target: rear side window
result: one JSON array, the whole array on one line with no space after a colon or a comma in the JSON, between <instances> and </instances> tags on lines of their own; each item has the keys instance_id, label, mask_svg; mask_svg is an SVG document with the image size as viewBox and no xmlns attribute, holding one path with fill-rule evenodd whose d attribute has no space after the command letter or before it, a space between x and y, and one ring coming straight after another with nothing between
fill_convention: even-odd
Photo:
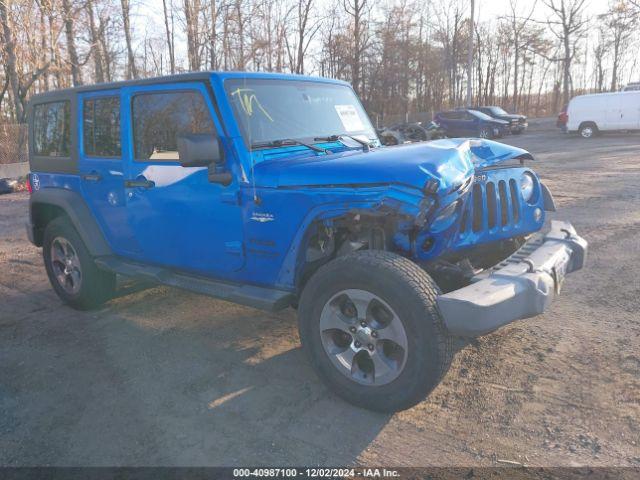
<instances>
[{"instance_id":1,"label":"rear side window","mask_svg":"<svg viewBox=\"0 0 640 480\"><path fill-rule=\"evenodd\" d=\"M215 129L203 96L199 92L193 91L182 92L158 93L137 95L133 99L133 126L135 159L142 161L175 161L179 160L177 148L177 136L184 134L215 134Z\"/></svg>"},{"instance_id":2,"label":"rear side window","mask_svg":"<svg viewBox=\"0 0 640 480\"><path fill-rule=\"evenodd\" d=\"M35 105L33 113L33 138L34 154L38 156L63 157L70 157L70 101L61 101Z\"/></svg>"},{"instance_id":3,"label":"rear side window","mask_svg":"<svg viewBox=\"0 0 640 480\"><path fill-rule=\"evenodd\" d=\"M99 157L119 157L121 154L120 131L120 102L119 97L113 96L85 100L83 106L83 143L85 155Z\"/></svg>"}]
</instances>

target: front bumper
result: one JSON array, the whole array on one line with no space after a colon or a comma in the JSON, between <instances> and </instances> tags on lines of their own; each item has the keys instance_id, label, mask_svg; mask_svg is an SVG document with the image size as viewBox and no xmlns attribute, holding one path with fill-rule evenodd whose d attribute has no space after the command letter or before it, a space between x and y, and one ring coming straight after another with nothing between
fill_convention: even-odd
<instances>
[{"instance_id":1,"label":"front bumper","mask_svg":"<svg viewBox=\"0 0 640 480\"><path fill-rule=\"evenodd\" d=\"M524 122L526 123L522 123L512 124L510 128L511 130L511 132L521 132L525 131L528 127L528 123Z\"/></svg>"},{"instance_id":2,"label":"front bumper","mask_svg":"<svg viewBox=\"0 0 640 480\"><path fill-rule=\"evenodd\" d=\"M565 275L582 268L587 257L587 242L578 235L570 222L552 221L551 229L547 234L534 237L515 253L497 266L474 277L471 285L437 297L437 303L447 328L453 334L464 336L476 336L485 334L516 320L527 318L543 313L560 291Z\"/></svg>"}]
</instances>

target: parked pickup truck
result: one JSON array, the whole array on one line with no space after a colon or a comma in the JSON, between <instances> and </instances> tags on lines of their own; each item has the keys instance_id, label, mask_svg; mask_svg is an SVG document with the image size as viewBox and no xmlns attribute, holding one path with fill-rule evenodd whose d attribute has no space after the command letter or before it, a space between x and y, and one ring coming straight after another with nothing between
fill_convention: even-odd
<instances>
[{"instance_id":1,"label":"parked pickup truck","mask_svg":"<svg viewBox=\"0 0 640 480\"><path fill-rule=\"evenodd\" d=\"M383 412L407 408L426 397L448 369L456 336L479 336L511 322L542 313L559 293L566 275L583 267L588 246L568 222L556 221L545 232L545 212L555 208L551 194L527 163L533 158L527 151L486 140L460 139L381 147L372 124L352 88L342 81L278 74L200 72L168 77L80 87L33 96L28 109L30 153L30 213L27 231L31 242L43 248L44 265L53 289L64 302L77 309L95 308L117 294L116 275L168 285L265 310L297 309L301 341L316 372L337 394L358 405Z\"/></svg>"},{"instance_id":2,"label":"parked pickup truck","mask_svg":"<svg viewBox=\"0 0 640 480\"><path fill-rule=\"evenodd\" d=\"M521 134L527 129L528 125L527 117L519 114L510 114L500 107L496 106L482 106L480 107L475 107L475 109L493 118L509 122L509 127L512 134Z\"/></svg>"}]
</instances>

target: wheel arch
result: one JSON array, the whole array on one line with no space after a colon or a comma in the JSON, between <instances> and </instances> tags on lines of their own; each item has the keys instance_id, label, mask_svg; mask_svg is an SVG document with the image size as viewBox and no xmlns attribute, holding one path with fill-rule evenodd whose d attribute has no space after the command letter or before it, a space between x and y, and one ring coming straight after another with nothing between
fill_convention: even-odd
<instances>
[{"instance_id":1,"label":"wheel arch","mask_svg":"<svg viewBox=\"0 0 640 480\"><path fill-rule=\"evenodd\" d=\"M388 224L389 218L386 214L373 210L345 209L339 211L335 211L329 216L321 215L313 219L304 229L301 236L300 246L297 250L293 280L296 291L300 295L306 284L316 271L333 259L360 250L390 250L390 237L388 233L389 228ZM326 247L324 251L319 250L320 243L324 243Z\"/></svg>"},{"instance_id":2,"label":"wheel arch","mask_svg":"<svg viewBox=\"0 0 640 480\"><path fill-rule=\"evenodd\" d=\"M30 219L33 232L33 241L36 246L42 246L45 227L53 220L61 216L66 216L70 221L80 236L92 256L110 255L112 252L97 222L82 197L76 192L60 188L47 188L33 192L30 199Z\"/></svg>"},{"instance_id":3,"label":"wheel arch","mask_svg":"<svg viewBox=\"0 0 640 480\"><path fill-rule=\"evenodd\" d=\"M591 120L586 120L588 121L583 121L579 124L578 129L579 132L583 127L590 126L594 127L596 132L599 131L599 128L596 122Z\"/></svg>"}]
</instances>

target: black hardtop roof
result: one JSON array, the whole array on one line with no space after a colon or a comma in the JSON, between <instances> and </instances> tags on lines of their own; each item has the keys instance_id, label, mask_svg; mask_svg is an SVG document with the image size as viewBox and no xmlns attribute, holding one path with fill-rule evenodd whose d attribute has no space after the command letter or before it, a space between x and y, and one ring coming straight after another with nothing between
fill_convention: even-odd
<instances>
[{"instance_id":1,"label":"black hardtop roof","mask_svg":"<svg viewBox=\"0 0 640 480\"><path fill-rule=\"evenodd\" d=\"M201 71L141 79L120 81L87 85L50 91L37 94L31 97L31 102L38 102L45 101L49 98L53 98L75 93L117 89L123 87L143 85L150 85L162 83L177 82L185 82L199 80L208 80L213 72L209 71Z\"/></svg>"},{"instance_id":2,"label":"black hardtop roof","mask_svg":"<svg viewBox=\"0 0 640 480\"><path fill-rule=\"evenodd\" d=\"M41 93L32 96L31 103L42 103L66 97L67 98L81 92L97 92L107 90L113 90L130 86L151 85L167 83L173 83L209 80L213 74L223 80L230 79L252 78L255 79L270 79L291 80L328 83L333 84L350 85L340 80L296 74L289 74L273 72L216 71L199 71L173 75L133 80L87 85Z\"/></svg>"}]
</instances>

